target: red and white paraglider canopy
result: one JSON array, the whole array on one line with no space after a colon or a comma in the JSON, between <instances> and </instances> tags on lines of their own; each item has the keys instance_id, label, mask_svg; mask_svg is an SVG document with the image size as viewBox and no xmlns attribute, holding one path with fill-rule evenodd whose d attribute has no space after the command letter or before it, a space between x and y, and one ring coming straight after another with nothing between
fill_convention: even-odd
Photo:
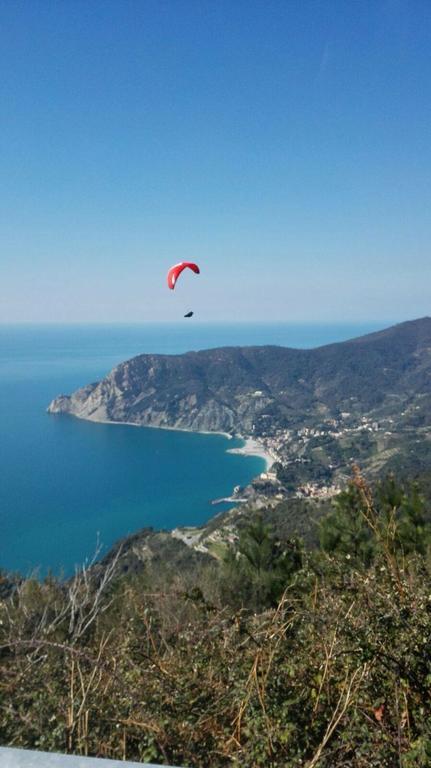
<instances>
[{"instance_id":1,"label":"red and white paraglider canopy","mask_svg":"<svg viewBox=\"0 0 431 768\"><path fill-rule=\"evenodd\" d=\"M175 265L169 269L167 277L168 287L172 290L174 289L178 278L184 269L188 268L197 274L199 274L200 270L197 264L190 262L182 262Z\"/></svg>"}]
</instances>

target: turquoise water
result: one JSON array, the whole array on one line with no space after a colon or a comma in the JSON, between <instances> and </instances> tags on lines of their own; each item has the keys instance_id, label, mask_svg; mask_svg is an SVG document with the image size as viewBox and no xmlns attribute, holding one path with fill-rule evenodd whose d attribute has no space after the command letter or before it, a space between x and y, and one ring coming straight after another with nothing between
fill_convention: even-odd
<instances>
[{"instance_id":1,"label":"turquoise water","mask_svg":"<svg viewBox=\"0 0 431 768\"><path fill-rule=\"evenodd\" d=\"M234 485L246 483L264 468L263 459L226 453L226 449L241 444L217 435L204 435L125 426L96 424L65 417L48 416L46 408L52 398L103 376L117 363L141 352L179 353L187 350L225 345L274 343L300 347L308 347L345 339L375 329L372 325L350 326L223 326L190 324L182 326L0 326L0 568L27 573L33 569L72 572L75 565L92 556L98 536L105 549L120 537L147 526L162 528L201 524L223 507L212 507L210 501L230 494Z\"/></svg>"}]
</instances>

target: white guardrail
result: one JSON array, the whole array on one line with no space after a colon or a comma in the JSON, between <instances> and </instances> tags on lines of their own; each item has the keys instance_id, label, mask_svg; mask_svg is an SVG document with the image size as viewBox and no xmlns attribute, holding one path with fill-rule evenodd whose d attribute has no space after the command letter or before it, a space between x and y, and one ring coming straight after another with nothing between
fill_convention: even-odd
<instances>
[{"instance_id":1,"label":"white guardrail","mask_svg":"<svg viewBox=\"0 0 431 768\"><path fill-rule=\"evenodd\" d=\"M70 755L65 755L11 748L4 748L0 747L0 768L162 768L153 764L103 759L101 758L92 758Z\"/></svg>"}]
</instances>

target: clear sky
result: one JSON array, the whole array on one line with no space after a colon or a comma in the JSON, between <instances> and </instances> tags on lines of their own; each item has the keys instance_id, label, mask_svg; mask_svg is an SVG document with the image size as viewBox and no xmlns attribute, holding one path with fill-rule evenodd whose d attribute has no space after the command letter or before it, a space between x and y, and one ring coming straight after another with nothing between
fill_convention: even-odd
<instances>
[{"instance_id":1,"label":"clear sky","mask_svg":"<svg viewBox=\"0 0 431 768\"><path fill-rule=\"evenodd\" d=\"M209 0L0 0L0 321L120 321L173 320L192 308L200 320L340 321L406 319L431 314L431 7L429 0ZM187 275L173 294L166 288L165 275L169 265L188 258L201 264L202 276Z\"/></svg>"}]
</instances>

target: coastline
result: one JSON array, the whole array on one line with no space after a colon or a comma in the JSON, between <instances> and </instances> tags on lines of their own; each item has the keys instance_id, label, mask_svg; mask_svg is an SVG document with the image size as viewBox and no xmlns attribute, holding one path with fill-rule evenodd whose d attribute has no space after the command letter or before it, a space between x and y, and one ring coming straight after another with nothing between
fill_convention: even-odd
<instances>
[{"instance_id":1,"label":"coastline","mask_svg":"<svg viewBox=\"0 0 431 768\"><path fill-rule=\"evenodd\" d=\"M221 431L201 430L194 430L186 428L160 425L139 424L135 422L123 421L119 421L97 418L91 418L79 415L75 413L49 411L48 407L47 412L51 415L64 415L79 419L83 421L88 421L94 423L127 426L149 429L161 429L167 431L177 431L197 434L216 435L220 435L230 440L236 436L229 433ZM243 437L238 435L239 439L244 439Z\"/></svg>"},{"instance_id":2,"label":"coastline","mask_svg":"<svg viewBox=\"0 0 431 768\"><path fill-rule=\"evenodd\" d=\"M231 448L226 451L228 453L243 455L257 456L261 458L265 461L265 471L267 471L275 461L274 457L262 443L255 438L239 435L237 437L244 441L244 445L236 448Z\"/></svg>"},{"instance_id":3,"label":"coastline","mask_svg":"<svg viewBox=\"0 0 431 768\"><path fill-rule=\"evenodd\" d=\"M262 458L265 463L265 471L267 471L276 460L269 450L259 441L255 438L238 434L233 435L224 431L198 430L171 426L139 424L135 422L119 421L97 418L98 419L83 417L73 413L65 414L85 421L89 421L96 423L138 427L139 428L159 429L209 435L220 435L229 440L237 438L243 441L244 445L234 448L228 448L225 452L239 455L250 456L256 456ZM55 413L52 415L60 415Z\"/></svg>"}]
</instances>

